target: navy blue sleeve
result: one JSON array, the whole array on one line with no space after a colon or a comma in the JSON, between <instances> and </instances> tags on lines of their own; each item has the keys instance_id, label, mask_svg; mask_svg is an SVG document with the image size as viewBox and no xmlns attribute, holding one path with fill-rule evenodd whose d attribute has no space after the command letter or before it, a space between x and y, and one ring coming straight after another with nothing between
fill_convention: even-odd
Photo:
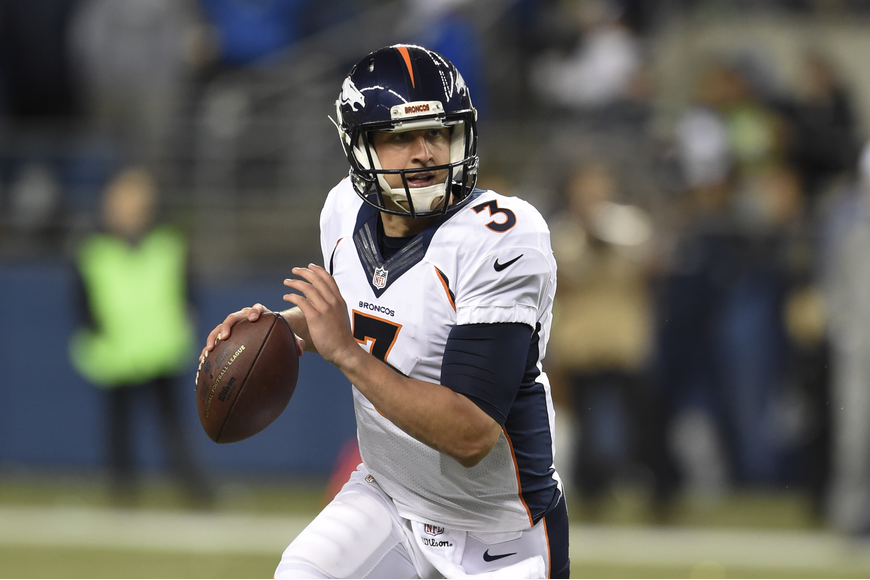
<instances>
[{"instance_id":1,"label":"navy blue sleeve","mask_svg":"<svg viewBox=\"0 0 870 580\"><path fill-rule=\"evenodd\" d=\"M477 324L456 326L450 331L443 358L441 373L441 384L467 397L498 423L503 426L523 379L532 337L532 328L522 323L499 323L495 324Z\"/></svg>"}]
</instances>

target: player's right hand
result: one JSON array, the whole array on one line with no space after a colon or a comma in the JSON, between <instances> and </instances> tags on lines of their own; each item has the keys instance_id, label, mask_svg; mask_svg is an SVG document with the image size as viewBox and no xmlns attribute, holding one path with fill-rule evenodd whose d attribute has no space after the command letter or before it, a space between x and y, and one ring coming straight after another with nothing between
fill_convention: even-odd
<instances>
[{"instance_id":1,"label":"player's right hand","mask_svg":"<svg viewBox=\"0 0 870 580\"><path fill-rule=\"evenodd\" d=\"M226 340L230 335L232 326L244 319L254 322L264 313L270 313L271 311L260 303L258 303L250 307L246 307L238 311L229 314L222 323L215 327L209 334L207 338L206 344L201 353L200 362L207 356L207 353L214 349L217 344L222 340Z\"/></svg>"}]
</instances>

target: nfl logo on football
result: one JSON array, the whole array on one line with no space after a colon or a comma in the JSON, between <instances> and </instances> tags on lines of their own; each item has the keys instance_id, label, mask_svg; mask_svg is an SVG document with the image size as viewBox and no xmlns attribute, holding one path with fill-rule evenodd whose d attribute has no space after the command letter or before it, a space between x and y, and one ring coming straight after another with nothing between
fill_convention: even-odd
<instances>
[{"instance_id":1,"label":"nfl logo on football","mask_svg":"<svg viewBox=\"0 0 870 580\"><path fill-rule=\"evenodd\" d=\"M424 529L425 533L432 536L436 536L444 533L445 529L444 527L438 526L432 524L424 524Z\"/></svg>"},{"instance_id":2,"label":"nfl logo on football","mask_svg":"<svg viewBox=\"0 0 870 580\"><path fill-rule=\"evenodd\" d=\"M382 289L386 286L388 271L381 267L375 269L373 277L372 283L375 288Z\"/></svg>"}]
</instances>

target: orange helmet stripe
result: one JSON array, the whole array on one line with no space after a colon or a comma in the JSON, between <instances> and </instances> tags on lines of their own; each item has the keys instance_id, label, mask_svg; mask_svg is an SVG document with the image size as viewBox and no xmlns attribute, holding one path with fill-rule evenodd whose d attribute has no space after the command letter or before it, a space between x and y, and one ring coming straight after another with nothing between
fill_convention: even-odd
<instances>
[{"instance_id":1,"label":"orange helmet stripe","mask_svg":"<svg viewBox=\"0 0 870 580\"><path fill-rule=\"evenodd\" d=\"M415 80L413 72L410 54L406 46L399 45L395 47L400 53L404 60L409 73L412 85L415 89Z\"/></svg>"}]
</instances>

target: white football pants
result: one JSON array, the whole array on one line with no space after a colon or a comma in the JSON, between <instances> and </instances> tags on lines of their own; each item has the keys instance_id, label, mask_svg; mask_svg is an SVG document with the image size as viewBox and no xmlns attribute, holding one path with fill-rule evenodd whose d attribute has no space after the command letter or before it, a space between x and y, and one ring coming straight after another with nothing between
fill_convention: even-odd
<instances>
[{"instance_id":1,"label":"white football pants","mask_svg":"<svg viewBox=\"0 0 870 580\"><path fill-rule=\"evenodd\" d=\"M444 529L434 525L409 521L399 515L392 501L361 465L333 500L299 535L285 550L275 573L275 578L440 578L444 577L517 578L546 578L548 574L549 550L543 520L527 531L483 534Z\"/></svg>"}]
</instances>

